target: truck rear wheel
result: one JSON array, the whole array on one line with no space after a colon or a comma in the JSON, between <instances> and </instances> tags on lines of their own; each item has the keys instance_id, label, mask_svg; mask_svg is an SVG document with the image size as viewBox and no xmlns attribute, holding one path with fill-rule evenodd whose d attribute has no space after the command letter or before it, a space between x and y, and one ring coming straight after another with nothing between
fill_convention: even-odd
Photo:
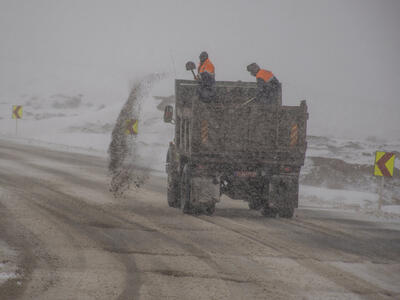
<instances>
[{"instance_id":1,"label":"truck rear wheel","mask_svg":"<svg viewBox=\"0 0 400 300\"><path fill-rule=\"evenodd\" d=\"M298 195L298 177L290 176L273 176L273 177L270 183L270 187L269 200L264 205L262 212L263 215L269 217L275 217L277 216L285 218L289 218L293 217L294 212L294 208L297 207Z\"/></svg>"},{"instance_id":2,"label":"truck rear wheel","mask_svg":"<svg viewBox=\"0 0 400 300\"><path fill-rule=\"evenodd\" d=\"M168 192L167 190L167 196L168 206L176 208L180 207L180 185L179 187L180 182L179 177L177 172L177 168L175 164L174 155L174 148L173 144L170 144L167 154L166 161L167 183Z\"/></svg>"},{"instance_id":3,"label":"truck rear wheel","mask_svg":"<svg viewBox=\"0 0 400 300\"><path fill-rule=\"evenodd\" d=\"M264 199L262 189L257 189L257 191L256 192L251 194L250 198L248 201L248 205L249 209L254 210L258 210L262 208L266 199Z\"/></svg>"},{"instance_id":4,"label":"truck rear wheel","mask_svg":"<svg viewBox=\"0 0 400 300\"><path fill-rule=\"evenodd\" d=\"M262 215L266 217L268 217L275 218L278 214L278 210L275 208L271 208L267 206L266 208L265 205L261 211Z\"/></svg>"},{"instance_id":5,"label":"truck rear wheel","mask_svg":"<svg viewBox=\"0 0 400 300\"><path fill-rule=\"evenodd\" d=\"M249 200L248 205L249 209L254 210L258 210L262 208L263 206L262 202L259 201L259 199L251 199L253 200Z\"/></svg>"},{"instance_id":6,"label":"truck rear wheel","mask_svg":"<svg viewBox=\"0 0 400 300\"><path fill-rule=\"evenodd\" d=\"M167 196L168 204L170 207L179 208L180 206L180 190L179 181L176 174L173 172L169 172L168 175L168 189Z\"/></svg>"},{"instance_id":7,"label":"truck rear wheel","mask_svg":"<svg viewBox=\"0 0 400 300\"><path fill-rule=\"evenodd\" d=\"M205 214L210 216L211 215L215 212L215 203L213 202L209 203L208 203L205 208L204 211Z\"/></svg>"},{"instance_id":8,"label":"truck rear wheel","mask_svg":"<svg viewBox=\"0 0 400 300\"><path fill-rule=\"evenodd\" d=\"M255 210L259 210L264 207L264 203L268 202L269 190L269 185L268 181L264 181L263 184L259 184L251 186L248 192L249 196L248 203L249 209Z\"/></svg>"},{"instance_id":9,"label":"truck rear wheel","mask_svg":"<svg viewBox=\"0 0 400 300\"><path fill-rule=\"evenodd\" d=\"M193 214L195 212L194 211L191 199L191 177L189 168L187 164L186 164L183 169L181 178L180 191L180 206L183 213L189 214Z\"/></svg>"}]
</instances>

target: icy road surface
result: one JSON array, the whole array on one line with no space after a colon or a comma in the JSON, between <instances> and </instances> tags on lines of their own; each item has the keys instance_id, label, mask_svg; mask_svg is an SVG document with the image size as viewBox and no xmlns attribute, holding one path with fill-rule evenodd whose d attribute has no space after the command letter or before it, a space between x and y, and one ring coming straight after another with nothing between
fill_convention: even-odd
<instances>
[{"instance_id":1,"label":"icy road surface","mask_svg":"<svg viewBox=\"0 0 400 300\"><path fill-rule=\"evenodd\" d=\"M145 186L128 192L124 199L114 199L108 191L107 163L104 158L56 151L30 146L17 145L0 139L0 238L18 253L18 279L10 277L0 288L0 299L263 299L400 299L400 224L393 221L374 222L366 220L351 212L344 213L328 209L300 207L294 219L265 219L258 212L248 211L246 203L223 198L214 216L189 216L167 206L165 178L152 176Z\"/></svg>"}]
</instances>

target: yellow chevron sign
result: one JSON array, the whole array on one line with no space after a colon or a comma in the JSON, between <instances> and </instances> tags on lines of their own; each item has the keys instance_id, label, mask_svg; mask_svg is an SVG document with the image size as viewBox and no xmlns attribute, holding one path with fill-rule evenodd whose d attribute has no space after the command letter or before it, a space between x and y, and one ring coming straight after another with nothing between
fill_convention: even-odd
<instances>
[{"instance_id":1,"label":"yellow chevron sign","mask_svg":"<svg viewBox=\"0 0 400 300\"><path fill-rule=\"evenodd\" d=\"M393 175L395 157L394 153L389 152L377 151L376 154L375 162L374 175L377 176L392 177Z\"/></svg>"},{"instance_id":2,"label":"yellow chevron sign","mask_svg":"<svg viewBox=\"0 0 400 300\"><path fill-rule=\"evenodd\" d=\"M22 106L18 105L14 105L12 111L12 118L15 119L20 119L22 118L22 114L23 110L22 111Z\"/></svg>"},{"instance_id":3,"label":"yellow chevron sign","mask_svg":"<svg viewBox=\"0 0 400 300\"><path fill-rule=\"evenodd\" d=\"M126 125L125 134L130 135L137 135L138 133L138 120L132 119L126 121Z\"/></svg>"}]
</instances>

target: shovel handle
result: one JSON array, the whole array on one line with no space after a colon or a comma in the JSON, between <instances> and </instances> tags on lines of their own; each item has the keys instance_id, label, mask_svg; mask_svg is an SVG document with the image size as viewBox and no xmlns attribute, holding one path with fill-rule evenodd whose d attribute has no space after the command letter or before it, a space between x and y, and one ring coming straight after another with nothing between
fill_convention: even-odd
<instances>
[{"instance_id":1,"label":"shovel handle","mask_svg":"<svg viewBox=\"0 0 400 300\"><path fill-rule=\"evenodd\" d=\"M257 98L255 97L248 99L247 101L241 104L237 105L234 109L234 111L235 111L240 108L244 106L249 103L255 99Z\"/></svg>"},{"instance_id":2,"label":"shovel handle","mask_svg":"<svg viewBox=\"0 0 400 300\"><path fill-rule=\"evenodd\" d=\"M242 104L241 106L243 106L254 100L256 97L252 97L254 98L251 98Z\"/></svg>"},{"instance_id":3,"label":"shovel handle","mask_svg":"<svg viewBox=\"0 0 400 300\"><path fill-rule=\"evenodd\" d=\"M192 73L194 77L194 80L198 80L198 79L193 70L191 70Z\"/></svg>"}]
</instances>

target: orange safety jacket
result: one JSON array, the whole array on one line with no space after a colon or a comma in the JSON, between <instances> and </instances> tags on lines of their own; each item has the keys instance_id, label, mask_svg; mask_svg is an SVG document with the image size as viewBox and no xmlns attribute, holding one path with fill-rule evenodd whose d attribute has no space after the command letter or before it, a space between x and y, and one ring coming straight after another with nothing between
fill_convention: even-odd
<instances>
[{"instance_id":1,"label":"orange safety jacket","mask_svg":"<svg viewBox=\"0 0 400 300\"><path fill-rule=\"evenodd\" d=\"M211 61L207 58L204 62L203 64L199 64L198 71L198 73L209 72L207 73L214 74L215 69L214 66Z\"/></svg>"},{"instance_id":2,"label":"orange safety jacket","mask_svg":"<svg viewBox=\"0 0 400 300\"><path fill-rule=\"evenodd\" d=\"M259 78L265 81L265 82L269 82L274 77L273 73L267 70L261 69L257 72L256 77L258 80Z\"/></svg>"}]
</instances>

